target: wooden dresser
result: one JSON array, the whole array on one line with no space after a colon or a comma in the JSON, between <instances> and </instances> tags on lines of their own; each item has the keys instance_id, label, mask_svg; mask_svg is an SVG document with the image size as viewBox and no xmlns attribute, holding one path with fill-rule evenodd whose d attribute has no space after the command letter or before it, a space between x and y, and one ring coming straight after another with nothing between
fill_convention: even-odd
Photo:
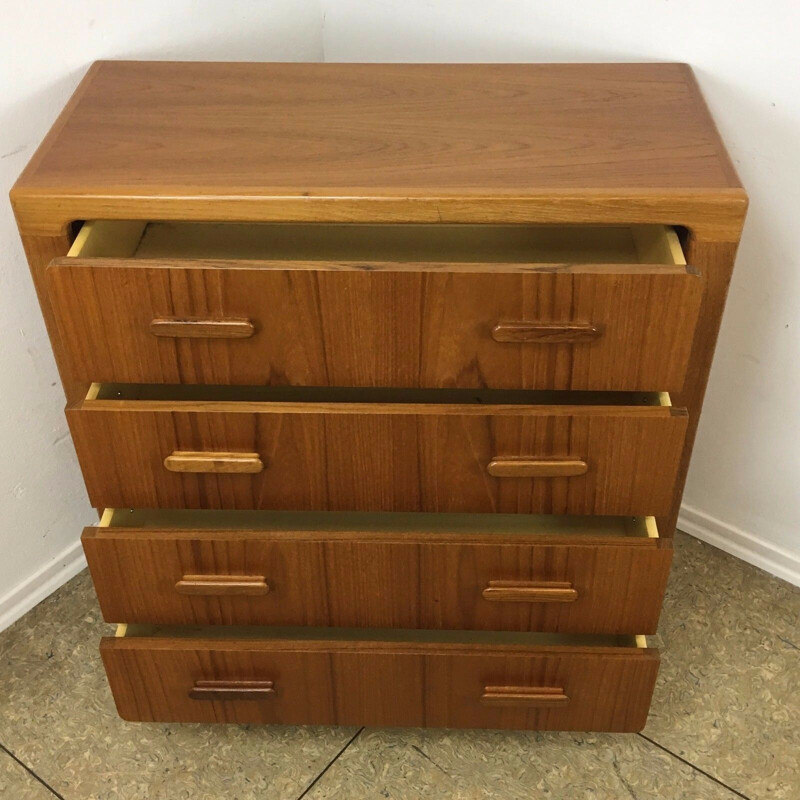
<instances>
[{"instance_id":1,"label":"wooden dresser","mask_svg":"<svg viewBox=\"0 0 800 800\"><path fill-rule=\"evenodd\" d=\"M687 65L389 65L101 62L93 65L10 194L67 397L67 416L90 499L102 519L82 537L104 618L120 627L99 645L120 715L130 720L636 731L645 723L659 662L645 635L655 633L671 559L673 531L747 201Z\"/></svg>"}]
</instances>

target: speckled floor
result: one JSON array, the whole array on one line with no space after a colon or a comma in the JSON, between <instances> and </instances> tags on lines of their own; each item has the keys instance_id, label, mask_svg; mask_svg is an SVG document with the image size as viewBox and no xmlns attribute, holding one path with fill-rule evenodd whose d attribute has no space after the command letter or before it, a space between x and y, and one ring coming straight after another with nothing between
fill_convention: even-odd
<instances>
[{"instance_id":1,"label":"speckled floor","mask_svg":"<svg viewBox=\"0 0 800 800\"><path fill-rule=\"evenodd\" d=\"M97 652L98 637L111 631L100 617L87 573L82 573L0 636L0 797L4 800L88 800L210 800L359 798L438 799L518 798L703 800L800 799L800 591L686 535L676 538L676 556L661 624L662 665L648 727L641 735L508 733L500 732L130 724L117 719Z\"/></svg>"}]
</instances>

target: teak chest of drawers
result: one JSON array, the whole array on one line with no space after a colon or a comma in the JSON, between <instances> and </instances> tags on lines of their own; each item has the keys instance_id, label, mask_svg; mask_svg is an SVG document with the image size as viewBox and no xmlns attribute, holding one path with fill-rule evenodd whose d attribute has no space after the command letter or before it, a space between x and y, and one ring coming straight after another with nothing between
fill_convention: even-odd
<instances>
[{"instance_id":1,"label":"teak chest of drawers","mask_svg":"<svg viewBox=\"0 0 800 800\"><path fill-rule=\"evenodd\" d=\"M103 517L82 538L105 620L121 625L100 647L120 715L130 720L360 724L635 731L645 724L659 659L644 636L655 633L670 563L675 521L747 200L686 65L381 65L101 62L93 66L12 191L12 200L67 397L67 416L91 501Z\"/></svg>"}]
</instances>

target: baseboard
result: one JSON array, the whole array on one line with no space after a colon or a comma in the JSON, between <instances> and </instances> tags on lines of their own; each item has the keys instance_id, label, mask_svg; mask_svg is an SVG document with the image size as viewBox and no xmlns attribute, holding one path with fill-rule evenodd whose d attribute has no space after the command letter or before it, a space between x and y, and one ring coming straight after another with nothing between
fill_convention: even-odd
<instances>
[{"instance_id":1,"label":"baseboard","mask_svg":"<svg viewBox=\"0 0 800 800\"><path fill-rule=\"evenodd\" d=\"M87 566L80 541L76 541L63 550L57 557L18 584L0 598L0 631L4 630L40 602Z\"/></svg>"},{"instance_id":2,"label":"baseboard","mask_svg":"<svg viewBox=\"0 0 800 800\"><path fill-rule=\"evenodd\" d=\"M764 570L796 586L800 586L800 554L791 552L742 529L718 519L691 506L683 503L678 519L677 528L687 533Z\"/></svg>"}]
</instances>

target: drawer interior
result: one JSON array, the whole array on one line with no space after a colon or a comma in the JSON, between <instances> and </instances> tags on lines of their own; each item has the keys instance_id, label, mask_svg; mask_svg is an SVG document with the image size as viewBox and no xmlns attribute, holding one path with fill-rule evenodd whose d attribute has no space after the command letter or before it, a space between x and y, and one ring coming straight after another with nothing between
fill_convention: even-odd
<instances>
[{"instance_id":1,"label":"drawer interior","mask_svg":"<svg viewBox=\"0 0 800 800\"><path fill-rule=\"evenodd\" d=\"M129 529L169 530L172 535L180 531L217 530L234 530L264 532L292 531L324 534L340 532L374 532L382 534L436 534L545 536L659 539L655 517L508 514L411 513L393 512L323 512L163 509L105 509L100 524L103 528L124 530Z\"/></svg>"},{"instance_id":2,"label":"drawer interior","mask_svg":"<svg viewBox=\"0 0 800 800\"><path fill-rule=\"evenodd\" d=\"M637 264L679 266L687 264L675 229L662 225L594 226L566 225L373 224L221 223L111 221L98 220L84 223L68 255L72 257L91 258L272 260L298 262L346 261L526 264Z\"/></svg>"},{"instance_id":3,"label":"drawer interior","mask_svg":"<svg viewBox=\"0 0 800 800\"><path fill-rule=\"evenodd\" d=\"M647 649L646 637L642 635L574 634L540 633L497 631L465 631L397 629L289 627L255 626L171 626L136 624L119 624L116 630L116 638L216 639L221 640L278 640L286 642L322 641L327 642L387 642L415 644L458 644L490 647L508 645L535 647L602 647Z\"/></svg>"},{"instance_id":4,"label":"drawer interior","mask_svg":"<svg viewBox=\"0 0 800 800\"><path fill-rule=\"evenodd\" d=\"M420 407L428 405L462 407L524 406L665 407L671 407L670 395L666 392L616 392L505 390L431 389L321 387L245 386L190 384L138 384L92 383L87 392L86 401L196 402L245 403L340 404L414 406Z\"/></svg>"}]
</instances>

